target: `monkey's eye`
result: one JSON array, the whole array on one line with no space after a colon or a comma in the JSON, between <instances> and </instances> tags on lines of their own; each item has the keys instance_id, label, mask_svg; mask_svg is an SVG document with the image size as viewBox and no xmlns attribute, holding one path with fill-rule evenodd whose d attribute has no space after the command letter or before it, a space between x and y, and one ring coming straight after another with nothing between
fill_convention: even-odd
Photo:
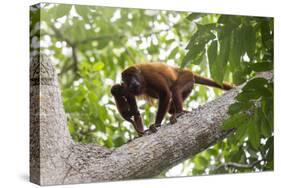
<instances>
[{"instance_id":1,"label":"monkey's eye","mask_svg":"<svg viewBox=\"0 0 281 188\"><path fill-rule=\"evenodd\" d=\"M133 75L129 75L129 76L123 78L123 80L126 84L131 83L134 78L134 76Z\"/></svg>"}]
</instances>

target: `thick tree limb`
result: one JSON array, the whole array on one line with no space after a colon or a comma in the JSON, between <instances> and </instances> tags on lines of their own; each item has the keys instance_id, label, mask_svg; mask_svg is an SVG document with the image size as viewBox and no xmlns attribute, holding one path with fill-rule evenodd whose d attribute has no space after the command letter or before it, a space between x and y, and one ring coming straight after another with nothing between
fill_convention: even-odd
<instances>
[{"instance_id":1,"label":"thick tree limb","mask_svg":"<svg viewBox=\"0 0 281 188\"><path fill-rule=\"evenodd\" d=\"M188 158L204 150L218 141L225 138L231 132L221 131L220 126L227 117L227 112L229 105L235 101L235 97L239 92L240 87L231 90L214 100L196 109L180 118L176 124L172 125L166 125L159 129L157 133L142 137L134 140L116 149L112 150L93 144L86 144L74 143L71 139L67 126L65 113L62 105L60 92L55 72L49 58L44 55L41 55L34 58L31 63L30 83L30 167L31 181L43 185L78 183L101 181L119 180L152 177ZM272 78L272 73L268 75Z\"/></svg>"}]
</instances>

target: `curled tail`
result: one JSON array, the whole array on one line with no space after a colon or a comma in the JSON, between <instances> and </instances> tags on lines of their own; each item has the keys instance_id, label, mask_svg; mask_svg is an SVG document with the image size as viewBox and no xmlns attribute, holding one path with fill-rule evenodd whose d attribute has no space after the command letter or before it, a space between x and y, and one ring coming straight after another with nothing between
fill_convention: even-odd
<instances>
[{"instance_id":1,"label":"curled tail","mask_svg":"<svg viewBox=\"0 0 281 188\"><path fill-rule=\"evenodd\" d=\"M210 79L197 75L194 75L194 77L195 83L196 83L209 86L222 89L225 90L229 90L233 88L233 86L229 84L225 83L224 83L221 85L220 85L214 81Z\"/></svg>"}]
</instances>

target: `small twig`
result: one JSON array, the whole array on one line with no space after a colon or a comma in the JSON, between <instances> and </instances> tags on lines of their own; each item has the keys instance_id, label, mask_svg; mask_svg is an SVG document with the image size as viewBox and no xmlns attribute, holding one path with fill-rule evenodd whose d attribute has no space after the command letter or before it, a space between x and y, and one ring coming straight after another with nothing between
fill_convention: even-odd
<instances>
[{"instance_id":1,"label":"small twig","mask_svg":"<svg viewBox=\"0 0 281 188\"><path fill-rule=\"evenodd\" d=\"M77 49L75 45L73 45L71 46L72 50L72 54L73 62L73 66L74 70L73 70L75 74L78 70L78 61L76 49Z\"/></svg>"},{"instance_id":2,"label":"small twig","mask_svg":"<svg viewBox=\"0 0 281 188\"><path fill-rule=\"evenodd\" d=\"M77 42L77 45L83 44L87 44L86 43L98 40L111 39L117 38L121 38L125 36L126 35L100 35L102 36L98 36L90 37L88 38Z\"/></svg>"},{"instance_id":3,"label":"small twig","mask_svg":"<svg viewBox=\"0 0 281 188\"><path fill-rule=\"evenodd\" d=\"M52 25L50 26L51 28L54 32L56 37L61 39L66 42L71 46L75 45L68 39L64 37L60 31L61 30L59 30L54 26Z\"/></svg>"},{"instance_id":4,"label":"small twig","mask_svg":"<svg viewBox=\"0 0 281 188\"><path fill-rule=\"evenodd\" d=\"M248 164L244 164L232 162L224 163L218 166L214 169L214 171L218 170L222 168L234 168L247 169L252 168L258 164L259 163L265 160L263 158L262 160L258 160L253 162L254 163Z\"/></svg>"},{"instance_id":5,"label":"small twig","mask_svg":"<svg viewBox=\"0 0 281 188\"><path fill-rule=\"evenodd\" d=\"M69 71L72 67L73 64L68 65L68 61L69 62L71 58L67 58L64 62L63 64L65 65L61 68L61 70L58 74L58 76L60 76L65 73Z\"/></svg>"}]
</instances>

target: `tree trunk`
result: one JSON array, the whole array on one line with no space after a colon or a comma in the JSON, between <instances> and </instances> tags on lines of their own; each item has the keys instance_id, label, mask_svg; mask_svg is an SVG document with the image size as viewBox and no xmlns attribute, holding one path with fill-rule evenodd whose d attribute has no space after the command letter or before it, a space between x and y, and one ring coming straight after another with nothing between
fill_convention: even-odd
<instances>
[{"instance_id":1,"label":"tree trunk","mask_svg":"<svg viewBox=\"0 0 281 188\"><path fill-rule=\"evenodd\" d=\"M65 184L104 181L111 181L152 177L202 151L216 143L217 141L225 138L232 131L221 131L220 126L224 120L228 117L227 112L228 108L235 100L236 95L239 93L241 86L226 92L221 96L214 100L206 104L179 118L176 124L171 125L167 124L160 128L156 133L138 138L113 150L94 144L85 144L75 143L71 138L67 127L66 116L63 108L60 91L57 80L57 76L49 58L45 55L40 55L32 59L30 73L30 180L35 183L43 185ZM272 74L264 76L270 78Z\"/></svg>"}]
</instances>

